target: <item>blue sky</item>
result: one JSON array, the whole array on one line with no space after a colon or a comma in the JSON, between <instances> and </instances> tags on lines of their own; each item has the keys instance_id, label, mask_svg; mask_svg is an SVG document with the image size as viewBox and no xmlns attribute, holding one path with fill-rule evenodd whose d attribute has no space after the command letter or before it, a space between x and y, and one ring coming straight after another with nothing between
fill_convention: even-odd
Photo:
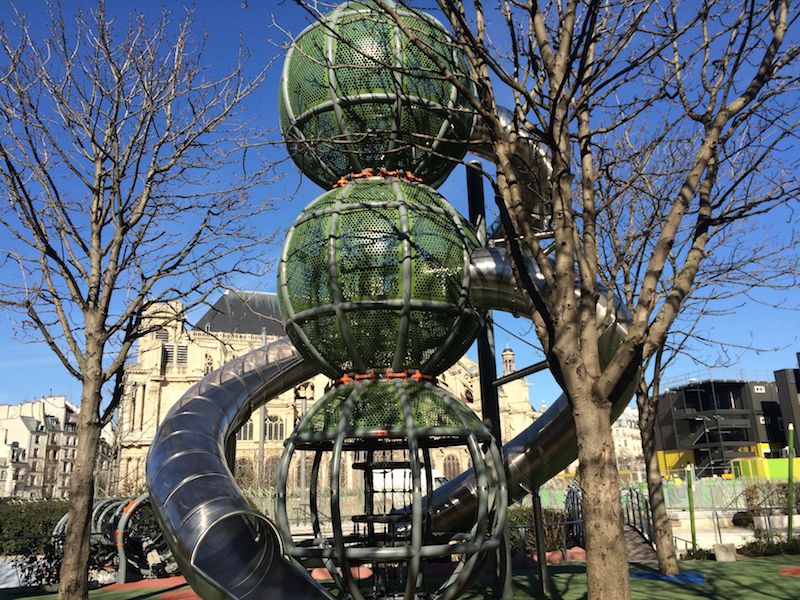
<instances>
[{"instance_id":1,"label":"blue sky","mask_svg":"<svg viewBox=\"0 0 800 600\"><path fill-rule=\"evenodd\" d=\"M265 85L248 100L244 116L264 127L277 128L277 94L283 51L280 45L287 40L280 27L297 34L309 21L309 17L291 1L277 2L257 1L205 0L194 5L196 31L209 33L205 56L210 70L221 69L235 57L240 36L244 45L252 51L251 66L256 69L273 62ZM759 303L745 298L733 314L710 320L705 329L713 337L741 346L757 346L765 351L731 350L737 359L735 367L759 375L777 369L796 366L795 352L800 351L800 311L787 309L800 306L800 293L793 290L779 293L763 292ZM70 377L45 345L17 341L11 315L0 312L0 402L15 403L50 393L65 394L74 402L80 398L80 384ZM286 160L282 165L283 178L269 187L256 192L275 201L277 210L265 217L264 228L287 228L305 205L322 193L322 189L305 181L294 195L298 180L296 167ZM507 343L516 351L518 368L540 360L540 356L517 336L533 341L535 337L525 321L498 314L496 336L498 354ZM560 391L547 372L530 377L532 402L538 407L543 401L549 405ZM466 212L464 169L459 167L439 191L460 210ZM37 28L44 20L44 3L0 3L0 18L4 22L14 21L13 5L28 14L32 24ZM136 3L136 9L156 19L167 5L177 21L184 11L179 3L144 0ZM270 273L259 279L249 278L236 283L242 288L275 291L275 273ZM667 379L699 369L689 359L680 359L669 371ZM109 2L109 11L116 11L121 22L127 21L128 3ZM263 249L266 257L278 257L279 241ZM276 160L286 157L283 147L276 144L269 157ZM717 352L713 347L700 351L700 359L711 361ZM774 227L783 227L781 219L775 216ZM775 309L768 304L782 304L787 310Z\"/></svg>"}]
</instances>

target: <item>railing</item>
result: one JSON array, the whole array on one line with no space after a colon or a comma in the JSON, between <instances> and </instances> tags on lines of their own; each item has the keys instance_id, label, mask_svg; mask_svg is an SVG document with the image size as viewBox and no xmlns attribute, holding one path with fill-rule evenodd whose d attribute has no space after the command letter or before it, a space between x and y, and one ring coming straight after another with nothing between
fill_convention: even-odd
<instances>
[{"instance_id":1,"label":"railing","mask_svg":"<svg viewBox=\"0 0 800 600\"><path fill-rule=\"evenodd\" d=\"M652 514L649 498L637 489L633 487L629 487L622 491L622 498L624 523L642 535L647 542L653 547L655 543L655 539Z\"/></svg>"},{"instance_id":2,"label":"railing","mask_svg":"<svg viewBox=\"0 0 800 600\"><path fill-rule=\"evenodd\" d=\"M565 502L565 511L567 515L568 522L573 523L572 529L572 533L576 541L579 546L585 547L585 534L583 520L581 499L582 493L581 488L576 484L574 484L568 489Z\"/></svg>"}]
</instances>

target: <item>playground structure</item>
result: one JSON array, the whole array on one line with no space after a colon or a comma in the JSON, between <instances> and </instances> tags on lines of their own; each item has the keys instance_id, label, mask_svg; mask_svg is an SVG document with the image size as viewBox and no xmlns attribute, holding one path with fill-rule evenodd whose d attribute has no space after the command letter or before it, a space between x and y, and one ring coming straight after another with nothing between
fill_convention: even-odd
<instances>
[{"instance_id":1,"label":"playground structure","mask_svg":"<svg viewBox=\"0 0 800 600\"><path fill-rule=\"evenodd\" d=\"M292 158L313 181L332 189L310 204L298 218L286 239L279 274L279 297L287 337L230 362L194 385L169 412L157 433L148 456L147 479L153 508L186 581L204 598L354 598L457 598L496 556L501 578L508 573L504 541L506 507L561 471L576 457L576 437L570 407L563 395L528 429L499 449L496 431L490 431L468 408L436 384L436 376L455 362L474 341L490 309L527 314L525 299L516 285L507 251L486 245L486 232L474 229L432 186L439 185L468 150L486 156L488 144L460 92L472 89L472 77L442 25L423 13L378 2L344 4L300 34L286 57L280 97L281 124ZM276 524L250 507L233 479L235 433L259 406L321 371L336 384L313 408L287 441L277 478ZM516 136L516 162L533 222L545 223L548 161L533 137L514 133L509 122L507 132ZM309 532L292 532L287 516L287 483L297 465L310 465ZM473 467L441 487L433 488L430 452L459 446ZM625 314L610 314L603 293L596 309L608 324L600 339L601 357L610 359L625 333ZM364 497L358 508L340 504L343 464L360 473L355 484ZM376 484L376 472L407 471L399 490ZM408 41L398 21L425 37L426 53ZM309 571L324 566L338 591L319 585ZM441 74L443 66L461 77L461 86L451 85ZM614 419L626 407L627 393L613 399ZM534 285L544 285L533 260L526 265ZM438 562L450 565L442 581L434 575Z\"/></svg>"},{"instance_id":2,"label":"playground structure","mask_svg":"<svg viewBox=\"0 0 800 600\"><path fill-rule=\"evenodd\" d=\"M97 500L93 506L90 523L91 527L90 540L94 564L116 565L116 575L117 583L124 583L148 577L162 577L175 573L178 568L149 507L149 494L145 493L134 497L113 497ZM59 547L64 539L69 517L66 513L53 528L52 538ZM63 554L63 548L57 548L57 554Z\"/></svg>"}]
</instances>

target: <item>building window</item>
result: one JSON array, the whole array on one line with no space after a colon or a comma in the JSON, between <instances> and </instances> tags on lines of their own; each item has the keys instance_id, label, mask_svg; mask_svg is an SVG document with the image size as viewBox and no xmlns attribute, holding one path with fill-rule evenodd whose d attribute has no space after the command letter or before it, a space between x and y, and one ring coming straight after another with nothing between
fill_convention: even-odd
<instances>
[{"instance_id":1,"label":"building window","mask_svg":"<svg viewBox=\"0 0 800 600\"><path fill-rule=\"evenodd\" d=\"M34 448L32 452L32 457L37 458L39 457L39 448Z\"/></svg>"},{"instance_id":2,"label":"building window","mask_svg":"<svg viewBox=\"0 0 800 600\"><path fill-rule=\"evenodd\" d=\"M248 420L239 430L236 435L236 440L241 441L249 441L253 439L253 424L252 420Z\"/></svg>"},{"instance_id":3,"label":"building window","mask_svg":"<svg viewBox=\"0 0 800 600\"><path fill-rule=\"evenodd\" d=\"M188 362L188 346L184 345L179 345L177 348L177 365L186 365Z\"/></svg>"},{"instance_id":4,"label":"building window","mask_svg":"<svg viewBox=\"0 0 800 600\"><path fill-rule=\"evenodd\" d=\"M266 439L274 441L283 441L285 437L284 432L284 421L277 416L271 415L265 419L266 431Z\"/></svg>"},{"instance_id":5,"label":"building window","mask_svg":"<svg viewBox=\"0 0 800 600\"><path fill-rule=\"evenodd\" d=\"M175 349L174 345L170 344L165 344L162 348L162 365L171 365L174 361Z\"/></svg>"},{"instance_id":6,"label":"building window","mask_svg":"<svg viewBox=\"0 0 800 600\"><path fill-rule=\"evenodd\" d=\"M460 474L461 470L460 461L455 455L449 455L445 457L443 466L444 470L444 475L448 480L452 479Z\"/></svg>"},{"instance_id":7,"label":"building window","mask_svg":"<svg viewBox=\"0 0 800 600\"><path fill-rule=\"evenodd\" d=\"M268 487L274 486L278 471L280 461L279 457L275 456L273 457L268 457L265 462L264 474L265 480L264 484Z\"/></svg>"},{"instance_id":8,"label":"building window","mask_svg":"<svg viewBox=\"0 0 800 600\"><path fill-rule=\"evenodd\" d=\"M212 357L208 354L205 354L204 361L204 373L207 374L211 373L213 370L213 361Z\"/></svg>"},{"instance_id":9,"label":"building window","mask_svg":"<svg viewBox=\"0 0 800 600\"><path fill-rule=\"evenodd\" d=\"M34 441L35 444L39 444L40 442L40 436L36 435L38 436L35 436Z\"/></svg>"},{"instance_id":10,"label":"building window","mask_svg":"<svg viewBox=\"0 0 800 600\"><path fill-rule=\"evenodd\" d=\"M471 389L466 389L465 394L465 399L467 403L473 403L474 401L474 397L473 393Z\"/></svg>"},{"instance_id":11,"label":"building window","mask_svg":"<svg viewBox=\"0 0 800 600\"><path fill-rule=\"evenodd\" d=\"M766 393L766 387L762 385L754 385L754 389L753 387L755 393Z\"/></svg>"},{"instance_id":12,"label":"building window","mask_svg":"<svg viewBox=\"0 0 800 600\"><path fill-rule=\"evenodd\" d=\"M162 341L168 341L169 339L169 334L167 329L163 329L156 330L155 335L156 339Z\"/></svg>"},{"instance_id":13,"label":"building window","mask_svg":"<svg viewBox=\"0 0 800 600\"><path fill-rule=\"evenodd\" d=\"M7 472L4 468L1 472L0 470L0 481L5 481L7 477Z\"/></svg>"}]
</instances>

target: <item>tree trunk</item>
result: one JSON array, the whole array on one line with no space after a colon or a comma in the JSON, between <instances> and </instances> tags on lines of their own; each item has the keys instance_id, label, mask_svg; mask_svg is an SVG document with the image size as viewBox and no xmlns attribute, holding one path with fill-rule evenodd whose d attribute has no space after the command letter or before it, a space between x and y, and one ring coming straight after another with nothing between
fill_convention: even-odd
<instances>
[{"instance_id":1,"label":"tree trunk","mask_svg":"<svg viewBox=\"0 0 800 600\"><path fill-rule=\"evenodd\" d=\"M645 461L648 492L653 522L657 557L660 571L665 575L677 575L680 571L676 555L672 531L671 523L668 517L663 491L662 478L655 446L654 427L641 427L641 436L643 453ZM653 414L652 419L656 419Z\"/></svg>"},{"instance_id":2,"label":"tree trunk","mask_svg":"<svg viewBox=\"0 0 800 600\"><path fill-rule=\"evenodd\" d=\"M577 431L579 466L578 472L582 491L582 505L586 538L588 599L593 600L630 600L629 573L621 510L621 501L610 420L610 404L599 405L587 398L575 400L574 413Z\"/></svg>"},{"instance_id":3,"label":"tree trunk","mask_svg":"<svg viewBox=\"0 0 800 600\"><path fill-rule=\"evenodd\" d=\"M88 596L88 565L90 549L91 517L94 494L94 470L101 430L98 412L101 396L101 381L92 375L100 372L94 369L88 371L83 383L77 433L77 451L70 480L68 521L64 549L64 555L60 575L59 600L85 600Z\"/></svg>"}]
</instances>

